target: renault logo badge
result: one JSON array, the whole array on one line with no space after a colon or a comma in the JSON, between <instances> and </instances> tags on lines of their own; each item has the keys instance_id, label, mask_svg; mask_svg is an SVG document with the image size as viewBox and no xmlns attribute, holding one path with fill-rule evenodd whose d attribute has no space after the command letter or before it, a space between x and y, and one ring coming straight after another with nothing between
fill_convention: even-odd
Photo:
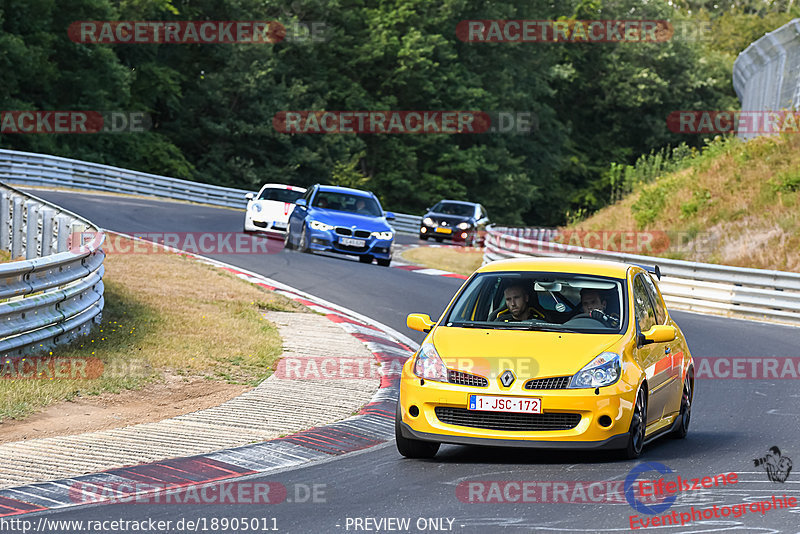
<instances>
[{"instance_id":1,"label":"renault logo badge","mask_svg":"<svg viewBox=\"0 0 800 534\"><path fill-rule=\"evenodd\" d=\"M501 384L505 387L508 387L512 385L515 380L515 376L513 372L509 370L506 370L499 376Z\"/></svg>"}]
</instances>

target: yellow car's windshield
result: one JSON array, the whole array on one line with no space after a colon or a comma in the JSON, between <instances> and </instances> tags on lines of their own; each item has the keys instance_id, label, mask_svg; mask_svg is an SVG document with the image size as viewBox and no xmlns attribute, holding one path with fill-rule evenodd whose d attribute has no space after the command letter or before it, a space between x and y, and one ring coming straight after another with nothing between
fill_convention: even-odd
<instances>
[{"instance_id":1,"label":"yellow car's windshield","mask_svg":"<svg viewBox=\"0 0 800 534\"><path fill-rule=\"evenodd\" d=\"M448 326L598 333L616 333L624 330L626 314L625 280L581 274L542 272L515 272L501 273L493 272L479 274L472 279L453 305L444 324Z\"/></svg>"}]
</instances>

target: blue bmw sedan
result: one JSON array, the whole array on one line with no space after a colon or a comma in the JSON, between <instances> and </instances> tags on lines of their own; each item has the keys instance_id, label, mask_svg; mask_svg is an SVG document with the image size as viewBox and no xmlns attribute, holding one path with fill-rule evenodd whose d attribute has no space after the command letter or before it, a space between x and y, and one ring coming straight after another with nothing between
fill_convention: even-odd
<instances>
[{"instance_id":1,"label":"blue bmw sedan","mask_svg":"<svg viewBox=\"0 0 800 534\"><path fill-rule=\"evenodd\" d=\"M361 262L370 264L374 258L380 266L390 266L394 233L387 221L395 219L393 213L383 211L378 200L373 193L344 187L317 184L308 189L304 197L296 201L295 207L290 216L285 241L285 248L296 248L303 252L317 251L338 253L358 256Z\"/></svg>"}]
</instances>

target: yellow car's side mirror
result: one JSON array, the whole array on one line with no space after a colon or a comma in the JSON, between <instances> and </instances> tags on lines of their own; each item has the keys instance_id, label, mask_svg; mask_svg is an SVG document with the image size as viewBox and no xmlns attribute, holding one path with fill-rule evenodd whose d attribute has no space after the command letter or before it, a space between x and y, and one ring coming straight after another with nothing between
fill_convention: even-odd
<instances>
[{"instance_id":1,"label":"yellow car's side mirror","mask_svg":"<svg viewBox=\"0 0 800 534\"><path fill-rule=\"evenodd\" d=\"M675 340L677 336L677 332L674 326L668 325L656 325L646 332L642 333L641 338L643 340L642 344L659 343L667 342Z\"/></svg>"},{"instance_id":2,"label":"yellow car's side mirror","mask_svg":"<svg viewBox=\"0 0 800 534\"><path fill-rule=\"evenodd\" d=\"M427 333L432 329L435 324L427 314L418 314L409 314L407 317L407 327L411 329Z\"/></svg>"}]
</instances>

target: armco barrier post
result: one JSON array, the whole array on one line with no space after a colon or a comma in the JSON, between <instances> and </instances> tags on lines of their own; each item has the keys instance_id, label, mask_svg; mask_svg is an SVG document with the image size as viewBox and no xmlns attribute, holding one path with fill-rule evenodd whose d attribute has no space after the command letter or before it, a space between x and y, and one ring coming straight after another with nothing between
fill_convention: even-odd
<instances>
[{"instance_id":1,"label":"armco barrier post","mask_svg":"<svg viewBox=\"0 0 800 534\"><path fill-rule=\"evenodd\" d=\"M4 192L0 192L0 250L10 250L10 204L8 194Z\"/></svg>"},{"instance_id":2,"label":"armco barrier post","mask_svg":"<svg viewBox=\"0 0 800 534\"><path fill-rule=\"evenodd\" d=\"M41 256L46 257L52 253L52 246L54 239L54 219L55 213L53 209L46 207L42 211L42 223L41 246Z\"/></svg>"},{"instance_id":3,"label":"armco barrier post","mask_svg":"<svg viewBox=\"0 0 800 534\"><path fill-rule=\"evenodd\" d=\"M56 252L59 253L67 251L68 247L68 242L70 231L69 224L70 226L70 219L64 215L59 215L57 218L57 248Z\"/></svg>"},{"instance_id":4,"label":"armco barrier post","mask_svg":"<svg viewBox=\"0 0 800 534\"><path fill-rule=\"evenodd\" d=\"M38 227L39 223L38 216L40 207L39 204L33 201L28 201L26 204L26 222L27 230L26 234L25 253L26 259L32 259L36 258L38 253L39 229Z\"/></svg>"},{"instance_id":5,"label":"armco barrier post","mask_svg":"<svg viewBox=\"0 0 800 534\"><path fill-rule=\"evenodd\" d=\"M22 249L22 220L23 200L18 197L14 197L13 200L12 224L11 231L11 248L10 246L12 260L21 257Z\"/></svg>"}]
</instances>

